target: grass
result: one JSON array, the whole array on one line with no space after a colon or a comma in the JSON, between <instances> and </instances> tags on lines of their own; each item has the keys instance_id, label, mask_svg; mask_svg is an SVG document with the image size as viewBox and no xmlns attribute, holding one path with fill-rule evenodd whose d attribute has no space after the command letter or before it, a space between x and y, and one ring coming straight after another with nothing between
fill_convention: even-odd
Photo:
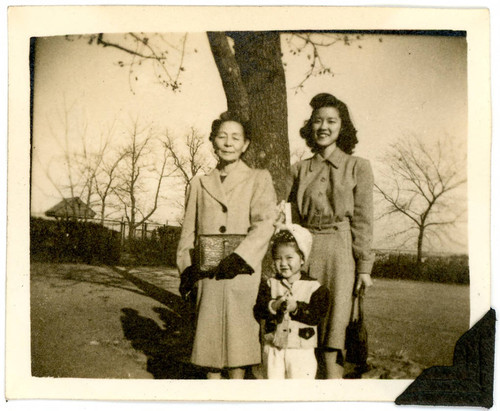
<instances>
[{"instance_id":1,"label":"grass","mask_svg":"<svg viewBox=\"0 0 500 411\"><path fill-rule=\"evenodd\" d=\"M403 359L410 359L427 367L434 365L451 365L453 360L453 351L456 341L469 327L469 287L464 285L445 284L400 280L377 279L365 298L365 319L369 335L370 351L380 356L389 355L399 356Z\"/></svg>"}]
</instances>

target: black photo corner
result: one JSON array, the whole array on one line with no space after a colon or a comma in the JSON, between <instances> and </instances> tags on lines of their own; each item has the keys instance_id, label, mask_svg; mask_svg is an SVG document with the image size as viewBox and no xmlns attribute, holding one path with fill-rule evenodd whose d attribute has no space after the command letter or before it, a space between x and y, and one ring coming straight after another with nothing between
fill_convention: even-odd
<instances>
[{"instance_id":1,"label":"black photo corner","mask_svg":"<svg viewBox=\"0 0 500 411\"><path fill-rule=\"evenodd\" d=\"M495 335L496 314L494 309L490 309L474 326L460 337L455 346L453 362L453 366L436 366L425 369L422 373L394 402L398 405L427 405L460 406L475 406L489 408L493 406Z\"/></svg>"}]
</instances>

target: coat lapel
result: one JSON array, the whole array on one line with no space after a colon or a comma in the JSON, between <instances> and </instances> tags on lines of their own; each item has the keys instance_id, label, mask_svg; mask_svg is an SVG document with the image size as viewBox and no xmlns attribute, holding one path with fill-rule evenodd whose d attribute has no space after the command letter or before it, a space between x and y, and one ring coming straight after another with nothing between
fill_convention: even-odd
<instances>
[{"instance_id":1,"label":"coat lapel","mask_svg":"<svg viewBox=\"0 0 500 411\"><path fill-rule=\"evenodd\" d=\"M227 195L236 187L241 183L248 179L250 175L251 168L244 163L241 159L236 166L228 175L222 184L223 190Z\"/></svg>"},{"instance_id":2,"label":"coat lapel","mask_svg":"<svg viewBox=\"0 0 500 411\"><path fill-rule=\"evenodd\" d=\"M227 201L225 193L221 183L219 170L214 168L210 173L206 175L201 177L201 183L204 189L217 201L223 205L227 207Z\"/></svg>"}]
</instances>

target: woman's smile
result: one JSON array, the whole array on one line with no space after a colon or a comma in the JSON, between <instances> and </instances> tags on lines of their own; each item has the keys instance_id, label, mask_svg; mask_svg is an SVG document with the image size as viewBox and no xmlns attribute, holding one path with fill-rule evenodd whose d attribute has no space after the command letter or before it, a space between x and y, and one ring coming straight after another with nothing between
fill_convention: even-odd
<instances>
[{"instance_id":1,"label":"woman's smile","mask_svg":"<svg viewBox=\"0 0 500 411\"><path fill-rule=\"evenodd\" d=\"M312 121L312 130L314 139L317 145L324 149L325 148L335 143L339 135L341 127L341 120L337 109L333 107L323 107L315 111Z\"/></svg>"}]
</instances>

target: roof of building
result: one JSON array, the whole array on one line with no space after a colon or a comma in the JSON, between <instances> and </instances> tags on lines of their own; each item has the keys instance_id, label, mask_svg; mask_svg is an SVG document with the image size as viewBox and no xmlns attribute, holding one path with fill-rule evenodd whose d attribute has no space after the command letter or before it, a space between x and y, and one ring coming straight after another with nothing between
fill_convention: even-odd
<instances>
[{"instance_id":1,"label":"roof of building","mask_svg":"<svg viewBox=\"0 0 500 411\"><path fill-rule=\"evenodd\" d=\"M50 217L67 218L93 218L96 214L93 210L78 197L64 199L60 202L45 212L45 215Z\"/></svg>"}]
</instances>

